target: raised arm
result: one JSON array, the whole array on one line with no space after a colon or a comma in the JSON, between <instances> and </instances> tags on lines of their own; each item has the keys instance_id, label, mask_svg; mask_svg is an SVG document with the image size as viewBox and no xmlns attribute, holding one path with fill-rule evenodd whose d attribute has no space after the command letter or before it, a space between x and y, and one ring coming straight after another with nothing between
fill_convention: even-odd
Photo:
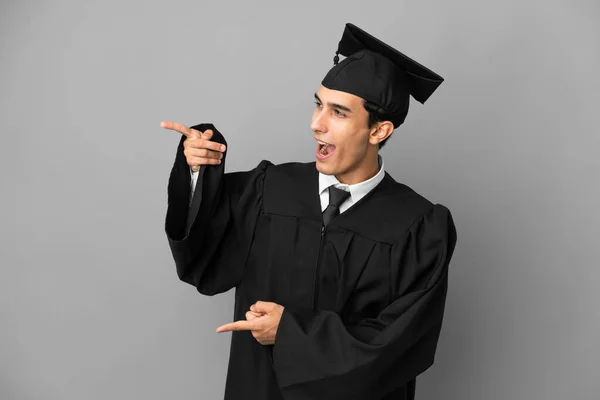
<instances>
[{"instance_id":1,"label":"raised arm","mask_svg":"<svg viewBox=\"0 0 600 400\"><path fill-rule=\"evenodd\" d=\"M226 143L224 138L212 124L203 124L188 128L180 124L166 126L183 134L178 146L174 164L169 178L168 189L168 205L165 225L165 229L180 280L195 286L202 294L212 295L226 291L238 285L243 274L243 268L262 198L262 184L265 171L270 163L266 161L261 162L258 167L251 171L225 174ZM191 188L190 181L190 165L200 165L196 187L190 203ZM202 133L212 132L211 140L203 139ZM196 135L194 139L190 140L190 135Z\"/></svg>"}]
</instances>

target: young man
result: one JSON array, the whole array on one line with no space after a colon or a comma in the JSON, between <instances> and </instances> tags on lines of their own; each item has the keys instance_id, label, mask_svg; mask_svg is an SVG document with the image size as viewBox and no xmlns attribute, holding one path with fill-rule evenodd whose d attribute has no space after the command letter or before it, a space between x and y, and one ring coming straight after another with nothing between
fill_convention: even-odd
<instances>
[{"instance_id":1,"label":"young man","mask_svg":"<svg viewBox=\"0 0 600 400\"><path fill-rule=\"evenodd\" d=\"M212 295L235 288L235 321L217 328L218 332L233 331L225 395L225 400L414 399L416 377L432 364L441 327L447 286L448 265L456 243L456 232L449 209L430 202L386 173L378 150L405 119L410 95L423 103L442 82L442 78L353 25L347 24L337 52L347 57L329 71L315 95L316 105L311 124L316 142L316 162L275 165L264 160L252 171L223 174L227 142L214 126L205 123L192 128L166 121L161 126L183 133L168 184L168 205L165 228L180 279L195 286L201 294ZM190 186L190 169L201 165L200 172L193 172Z\"/></svg>"}]
</instances>

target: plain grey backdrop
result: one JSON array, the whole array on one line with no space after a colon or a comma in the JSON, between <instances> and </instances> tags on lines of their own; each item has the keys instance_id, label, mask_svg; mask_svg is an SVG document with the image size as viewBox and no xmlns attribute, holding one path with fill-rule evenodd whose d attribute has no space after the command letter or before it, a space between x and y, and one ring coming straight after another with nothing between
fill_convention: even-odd
<instances>
[{"instance_id":1,"label":"plain grey backdrop","mask_svg":"<svg viewBox=\"0 0 600 400\"><path fill-rule=\"evenodd\" d=\"M453 211L460 238L451 266L446 312L435 365L418 379L417 399L598 399L600 391L600 221L599 202L600 2L522 0L225 2L209 1L5 1L0 2L0 106L2 197L0 289L0 399L222 399L231 334L215 334L215 327L232 319L233 291L211 298L178 281L164 232L167 181L180 135L160 128L161 119L188 123L213 122L229 141L228 171L254 168L262 158L276 162L313 160L315 144L309 127L314 93L329 68L345 22L354 23L440 73L446 80L424 106L413 101L406 123L397 130L382 153L391 176Z\"/></svg>"}]
</instances>

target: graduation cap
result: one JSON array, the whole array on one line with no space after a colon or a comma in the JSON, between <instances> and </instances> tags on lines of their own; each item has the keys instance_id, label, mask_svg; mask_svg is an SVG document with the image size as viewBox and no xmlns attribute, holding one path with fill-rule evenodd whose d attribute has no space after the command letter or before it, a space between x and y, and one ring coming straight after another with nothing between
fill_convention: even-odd
<instances>
[{"instance_id":1,"label":"graduation cap","mask_svg":"<svg viewBox=\"0 0 600 400\"><path fill-rule=\"evenodd\" d=\"M334 67L330 70L322 81L322 85L330 89L346 92L360 97L375 105L378 112L393 123L395 128L403 123L408 111L410 96L423 104L443 81L442 77L354 25L347 23L334 58ZM338 63L339 59L338 54L348 57Z\"/></svg>"}]
</instances>

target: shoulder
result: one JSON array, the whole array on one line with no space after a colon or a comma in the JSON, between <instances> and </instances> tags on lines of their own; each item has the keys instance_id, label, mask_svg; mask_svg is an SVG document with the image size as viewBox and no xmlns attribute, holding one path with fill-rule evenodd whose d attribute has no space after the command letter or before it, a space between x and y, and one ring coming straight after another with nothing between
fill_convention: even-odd
<instances>
[{"instance_id":1,"label":"shoulder","mask_svg":"<svg viewBox=\"0 0 600 400\"><path fill-rule=\"evenodd\" d=\"M318 192L318 173L315 162L310 163L292 162L269 166L266 171L264 183L263 200L263 210L265 213L302 218L320 222L321 214Z\"/></svg>"},{"instance_id":2,"label":"shoulder","mask_svg":"<svg viewBox=\"0 0 600 400\"><path fill-rule=\"evenodd\" d=\"M294 192L294 191L306 189L307 186L312 187L312 183L318 175L315 163L287 162L289 163L277 164L271 164L266 171L265 182L265 186L270 188L275 191L280 192Z\"/></svg>"},{"instance_id":3,"label":"shoulder","mask_svg":"<svg viewBox=\"0 0 600 400\"><path fill-rule=\"evenodd\" d=\"M432 224L440 223L449 217L449 210L443 205L434 203L407 185L395 181L387 172L381 183L365 197L365 204L357 208L355 213L349 213L347 218L339 222L346 228L354 231L377 241L392 244L402 243L408 234L413 230L425 225L425 229Z\"/></svg>"},{"instance_id":4,"label":"shoulder","mask_svg":"<svg viewBox=\"0 0 600 400\"><path fill-rule=\"evenodd\" d=\"M403 226L430 212L435 206L434 202L428 199L411 187L405 184L398 182L387 173L378 188L378 193L374 193L376 200L377 206L388 212L392 222L398 225Z\"/></svg>"},{"instance_id":5,"label":"shoulder","mask_svg":"<svg viewBox=\"0 0 600 400\"><path fill-rule=\"evenodd\" d=\"M388 201L397 204L396 211L391 219L398 226L403 227L398 232L401 238L412 231L413 234L427 230L431 233L437 231L441 234L445 234L450 231L454 231L454 224L450 210L444 205L433 201L425 197L412 188L404 184L395 181L390 177L394 181L390 184L392 195Z\"/></svg>"},{"instance_id":6,"label":"shoulder","mask_svg":"<svg viewBox=\"0 0 600 400\"><path fill-rule=\"evenodd\" d=\"M391 206L395 208L394 205L402 205L403 212L412 215L419 215L429 209L433 206L433 202L426 198L411 187L402 183L398 182L392 178L390 174L386 172L384 179L381 183L382 189L383 200Z\"/></svg>"},{"instance_id":7,"label":"shoulder","mask_svg":"<svg viewBox=\"0 0 600 400\"><path fill-rule=\"evenodd\" d=\"M276 164L271 164L268 171L268 175L273 178L285 179L289 179L293 180L306 177L316 173L316 166L315 162L309 162L305 163L299 162L286 162L288 163Z\"/></svg>"},{"instance_id":8,"label":"shoulder","mask_svg":"<svg viewBox=\"0 0 600 400\"><path fill-rule=\"evenodd\" d=\"M285 192L294 189L304 188L312 182L317 175L317 171L314 163L307 163L293 162L281 164L274 164L268 160L262 160L257 166L250 170L230 172L226 174L228 181L235 182L249 180L259 180L264 183L264 187L270 191Z\"/></svg>"}]
</instances>

